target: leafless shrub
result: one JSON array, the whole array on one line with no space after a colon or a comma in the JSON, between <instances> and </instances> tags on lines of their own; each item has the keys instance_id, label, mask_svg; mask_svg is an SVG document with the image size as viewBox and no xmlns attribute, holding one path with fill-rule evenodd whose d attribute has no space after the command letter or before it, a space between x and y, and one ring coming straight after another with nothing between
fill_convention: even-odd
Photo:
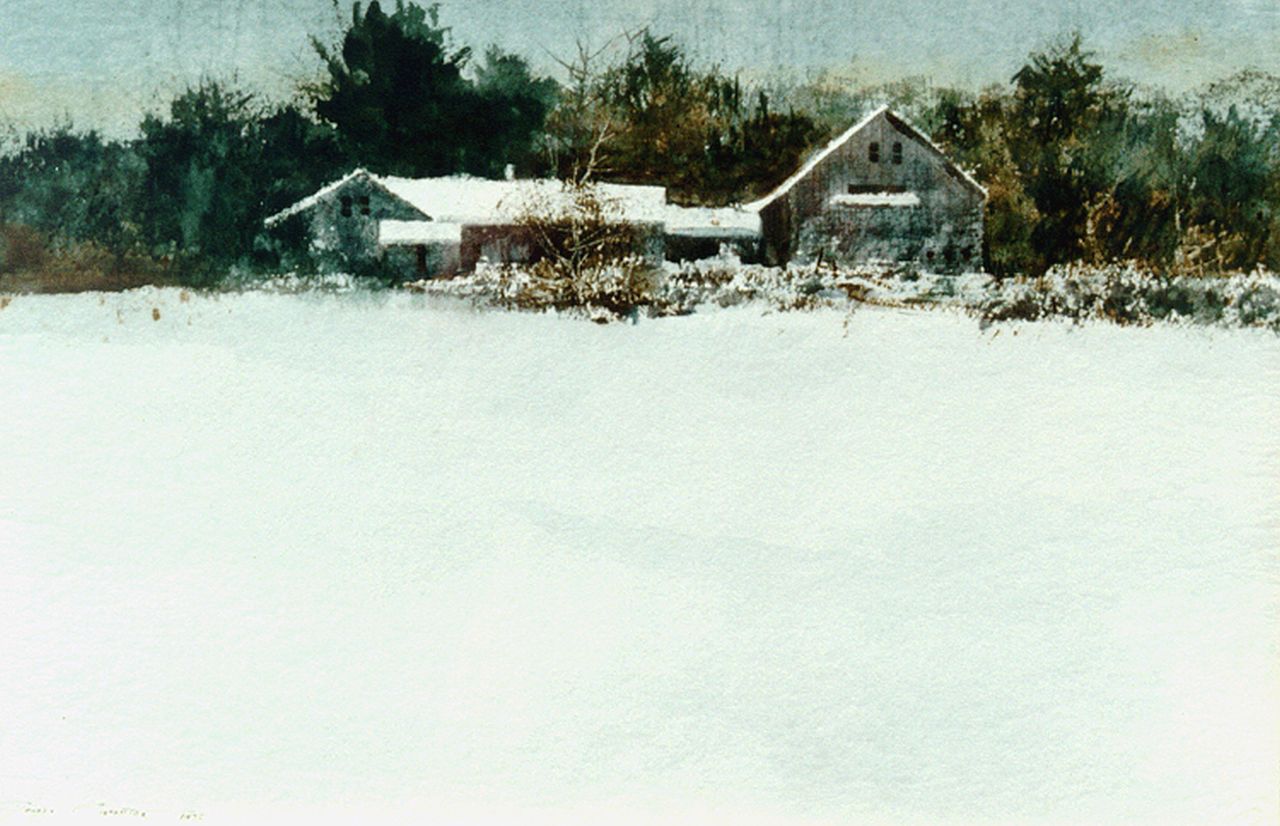
<instances>
[{"instance_id":1,"label":"leafless shrub","mask_svg":"<svg viewBox=\"0 0 1280 826\"><path fill-rule=\"evenodd\" d=\"M562 190L531 190L517 209L516 225L531 239L535 249L522 289L504 291L511 301L524 308L595 308L618 317L630 315L652 302L659 283L659 272L642 253L656 229L627 219L620 205L588 180L562 182Z\"/></svg>"}]
</instances>

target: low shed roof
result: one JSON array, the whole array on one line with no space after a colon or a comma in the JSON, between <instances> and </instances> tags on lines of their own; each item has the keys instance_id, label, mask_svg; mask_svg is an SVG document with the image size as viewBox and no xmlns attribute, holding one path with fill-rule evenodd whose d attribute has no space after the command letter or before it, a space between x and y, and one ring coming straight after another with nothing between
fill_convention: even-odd
<instances>
[{"instance_id":1,"label":"low shed roof","mask_svg":"<svg viewBox=\"0 0 1280 826\"><path fill-rule=\"evenodd\" d=\"M758 237L762 231L759 213L736 207L715 208L668 205L664 214L666 229L669 234L702 237L738 237L749 238Z\"/></svg>"}]
</instances>

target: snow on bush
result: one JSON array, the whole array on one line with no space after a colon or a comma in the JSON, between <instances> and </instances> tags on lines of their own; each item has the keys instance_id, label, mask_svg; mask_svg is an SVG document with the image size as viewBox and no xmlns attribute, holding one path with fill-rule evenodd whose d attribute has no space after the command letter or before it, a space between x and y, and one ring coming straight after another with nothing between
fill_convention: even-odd
<instances>
[{"instance_id":1,"label":"snow on bush","mask_svg":"<svg viewBox=\"0 0 1280 826\"><path fill-rule=\"evenodd\" d=\"M1128 264L1097 267L1069 266L1054 268L1041 278L992 282L987 298L976 307L984 323L1011 320L1037 320L1047 318L1064 318L1077 321L1104 320L1122 324L1149 325L1158 322L1183 322L1241 327L1265 327L1280 332L1280 277L1261 271L1224 277L1162 276Z\"/></svg>"},{"instance_id":2,"label":"snow on bush","mask_svg":"<svg viewBox=\"0 0 1280 826\"><path fill-rule=\"evenodd\" d=\"M592 273L596 283L569 292L563 282L541 276L538 267L483 266L470 276L451 280L416 282L411 288L428 293L464 296L477 304L510 308L572 311L603 322L643 314L653 317L683 315L711 308L753 303L774 311L832 308L851 310L861 305L903 308L947 308L978 316L983 326L1004 321L1059 319L1149 325L1156 322L1267 328L1280 332L1280 276L1262 271L1225 277L1164 276L1130 265L1056 267L1040 278L997 279L985 273L942 275L884 264L846 268L791 266L783 268L741 263L736 257L666 265L660 272L643 267L640 262L627 262Z\"/></svg>"}]
</instances>

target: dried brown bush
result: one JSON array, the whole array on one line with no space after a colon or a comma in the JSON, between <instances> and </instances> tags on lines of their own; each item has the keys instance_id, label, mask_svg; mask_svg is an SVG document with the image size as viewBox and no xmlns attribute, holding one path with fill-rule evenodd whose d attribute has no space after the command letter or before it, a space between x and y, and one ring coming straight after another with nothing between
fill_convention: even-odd
<instances>
[{"instance_id":1,"label":"dried brown bush","mask_svg":"<svg viewBox=\"0 0 1280 826\"><path fill-rule=\"evenodd\" d=\"M11 292L52 293L69 293L91 291L116 291L151 285L163 285L171 282L164 264L142 254L130 251L117 252L91 242L59 244L28 226L3 223L0 227L0 290Z\"/></svg>"}]
</instances>

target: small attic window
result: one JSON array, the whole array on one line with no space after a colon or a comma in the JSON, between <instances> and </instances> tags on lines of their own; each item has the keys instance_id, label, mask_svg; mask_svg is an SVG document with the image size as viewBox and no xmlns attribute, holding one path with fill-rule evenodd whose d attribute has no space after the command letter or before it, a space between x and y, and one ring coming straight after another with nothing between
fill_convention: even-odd
<instances>
[{"instance_id":1,"label":"small attic window","mask_svg":"<svg viewBox=\"0 0 1280 826\"><path fill-rule=\"evenodd\" d=\"M880 146L879 142L871 142L868 147L868 158L871 163L879 163L880 159Z\"/></svg>"},{"instance_id":2,"label":"small attic window","mask_svg":"<svg viewBox=\"0 0 1280 826\"><path fill-rule=\"evenodd\" d=\"M892 163L895 165L901 165L903 162L903 144L900 142L894 142L892 146Z\"/></svg>"},{"instance_id":3,"label":"small attic window","mask_svg":"<svg viewBox=\"0 0 1280 826\"><path fill-rule=\"evenodd\" d=\"M360 207L361 214L367 216L371 214L370 197L366 195L361 197L357 200Z\"/></svg>"},{"instance_id":4,"label":"small attic window","mask_svg":"<svg viewBox=\"0 0 1280 826\"><path fill-rule=\"evenodd\" d=\"M879 194L883 193L892 194L904 193L907 191L904 185L859 184L858 184L848 184L848 194L854 195L867 194Z\"/></svg>"},{"instance_id":5,"label":"small attic window","mask_svg":"<svg viewBox=\"0 0 1280 826\"><path fill-rule=\"evenodd\" d=\"M351 217L353 213L352 209L353 199L349 196L343 196L341 199L341 215L344 217Z\"/></svg>"}]
</instances>

